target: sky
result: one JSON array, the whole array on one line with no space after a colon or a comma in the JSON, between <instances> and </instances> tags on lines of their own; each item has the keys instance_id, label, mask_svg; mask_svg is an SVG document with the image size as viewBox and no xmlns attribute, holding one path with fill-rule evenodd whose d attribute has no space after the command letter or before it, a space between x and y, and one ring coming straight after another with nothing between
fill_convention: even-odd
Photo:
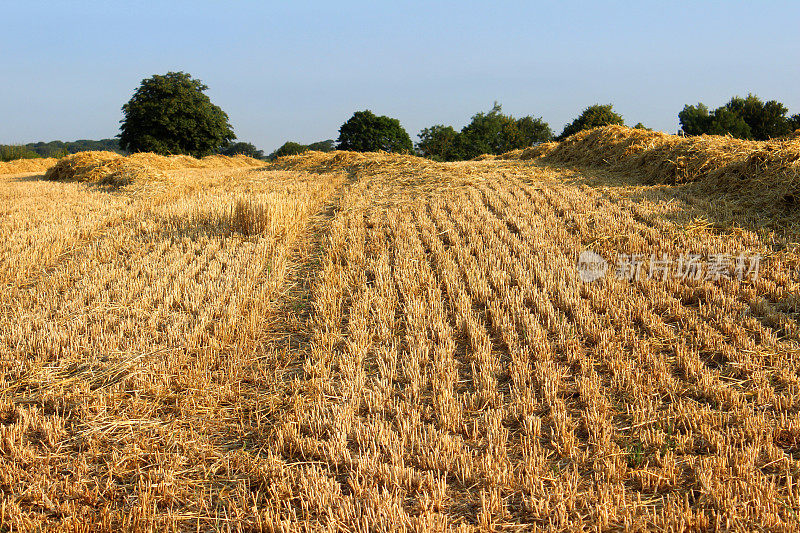
<instances>
[{"instance_id":1,"label":"sky","mask_svg":"<svg viewBox=\"0 0 800 533\"><path fill-rule=\"evenodd\" d=\"M144 77L182 70L209 85L208 96L227 113L239 140L251 142L268 153L288 140L304 143L338 137L338 128L358 109L398 118L414 140L421 129L437 123L462 128L476 112L489 110L496 100L510 115L543 117L557 133L591 103L612 103L629 125L640 123L673 134L678 128L677 113L686 105L701 101L714 109L735 96L751 93L786 104L791 114L800 113L800 2L792 1L553 1L539 2L403 1L273 2L257 1L23 1L0 0L0 144L109 138L118 134L121 109Z\"/></svg>"}]
</instances>

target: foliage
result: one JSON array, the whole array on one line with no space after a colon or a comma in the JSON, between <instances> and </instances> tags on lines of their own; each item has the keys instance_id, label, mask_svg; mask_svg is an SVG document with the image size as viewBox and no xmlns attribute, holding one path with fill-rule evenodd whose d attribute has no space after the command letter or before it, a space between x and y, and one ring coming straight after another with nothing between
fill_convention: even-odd
<instances>
[{"instance_id":1,"label":"foliage","mask_svg":"<svg viewBox=\"0 0 800 533\"><path fill-rule=\"evenodd\" d=\"M424 128L419 134L420 141L417 145L417 151L423 156L438 161L452 161L462 159L461 152L461 144L459 138L459 133L451 126L435 125L428 128Z\"/></svg>"},{"instance_id":2,"label":"foliage","mask_svg":"<svg viewBox=\"0 0 800 533\"><path fill-rule=\"evenodd\" d=\"M309 150L309 146L301 144L296 142L288 141L280 147L270 154L268 158L272 160L280 157L299 154L305 152Z\"/></svg>"},{"instance_id":3,"label":"foliage","mask_svg":"<svg viewBox=\"0 0 800 533\"><path fill-rule=\"evenodd\" d=\"M38 158L41 156L24 145L0 145L0 161L5 162L20 159L31 159Z\"/></svg>"},{"instance_id":4,"label":"foliage","mask_svg":"<svg viewBox=\"0 0 800 533\"><path fill-rule=\"evenodd\" d=\"M709 112L708 107L701 103L698 103L697 106L685 105L683 110L678 115L683 133L691 136L704 134L709 132L713 117Z\"/></svg>"},{"instance_id":5,"label":"foliage","mask_svg":"<svg viewBox=\"0 0 800 533\"><path fill-rule=\"evenodd\" d=\"M324 152L330 152L335 150L335 141L331 139L315 142L308 145L308 149L310 150Z\"/></svg>"},{"instance_id":6,"label":"foliage","mask_svg":"<svg viewBox=\"0 0 800 533\"><path fill-rule=\"evenodd\" d=\"M156 75L143 80L131 99L122 107L124 118L121 122L119 141L122 148L132 152L146 151L161 154L187 154L200 157L214 153L227 146L235 137L227 116L219 107L213 104L205 93L208 87L185 72L169 72L165 75Z\"/></svg>"},{"instance_id":7,"label":"foliage","mask_svg":"<svg viewBox=\"0 0 800 533\"><path fill-rule=\"evenodd\" d=\"M537 143L552 140L553 134L548 124L541 119L528 116L517 119L502 113L501 105L496 102L488 113L480 112L473 116L470 123L457 133L451 126L437 125L424 129L419 133L420 141L417 145L417 149L423 156L440 161L450 161L468 159L484 154L501 154L515 149L527 147Z\"/></svg>"},{"instance_id":8,"label":"foliage","mask_svg":"<svg viewBox=\"0 0 800 533\"><path fill-rule=\"evenodd\" d=\"M800 127L800 113L793 115L787 119L787 122L789 126L790 131L792 132L797 131Z\"/></svg>"},{"instance_id":9,"label":"foliage","mask_svg":"<svg viewBox=\"0 0 800 533\"><path fill-rule=\"evenodd\" d=\"M558 139L563 139L583 130L609 125L624 125L624 120L622 116L613 111L612 104L601 105L595 104L587 108L572 122L565 127Z\"/></svg>"},{"instance_id":10,"label":"foliage","mask_svg":"<svg viewBox=\"0 0 800 533\"><path fill-rule=\"evenodd\" d=\"M296 155L310 150L324 152L330 152L335 150L335 141L331 139L319 141L306 145L290 141L285 143L269 155L268 159L273 160L279 157L291 155Z\"/></svg>"},{"instance_id":11,"label":"foliage","mask_svg":"<svg viewBox=\"0 0 800 533\"><path fill-rule=\"evenodd\" d=\"M407 132L401 125L399 120L385 116L377 116L368 110L355 112L351 118L339 128L338 149L364 152L368 151L409 152L413 151L413 144Z\"/></svg>"},{"instance_id":12,"label":"foliage","mask_svg":"<svg viewBox=\"0 0 800 533\"><path fill-rule=\"evenodd\" d=\"M527 116L517 120L510 116L504 115L500 104L496 102L488 113L479 113L473 116L471 122L461 130L462 157L469 159L484 154L501 154L516 149L530 146L535 143L552 140L552 132L548 125L540 118L535 118Z\"/></svg>"},{"instance_id":13,"label":"foliage","mask_svg":"<svg viewBox=\"0 0 800 533\"><path fill-rule=\"evenodd\" d=\"M59 140L47 142L36 142L19 145L19 147L34 154L28 157L60 158L70 154L85 151L110 151L120 153L122 152L116 139L104 139L100 140L80 140L68 142L64 142Z\"/></svg>"},{"instance_id":14,"label":"foliage","mask_svg":"<svg viewBox=\"0 0 800 533\"><path fill-rule=\"evenodd\" d=\"M704 104L700 103L696 106L685 106L678 116L684 133L690 135L712 134L717 135L730 135L736 138L758 140L762 141L787 135L800 125L800 116L786 117L788 110L782 103L772 100L764 102L752 93L745 98L735 96L726 104L710 112Z\"/></svg>"},{"instance_id":15,"label":"foliage","mask_svg":"<svg viewBox=\"0 0 800 533\"><path fill-rule=\"evenodd\" d=\"M753 94L749 94L746 98L738 97L733 97L724 107L728 110L740 116L749 127L754 140L765 140L786 135L791 131L786 115L788 109L782 103L772 100L765 102Z\"/></svg>"},{"instance_id":16,"label":"foliage","mask_svg":"<svg viewBox=\"0 0 800 533\"><path fill-rule=\"evenodd\" d=\"M646 127L642 122L638 122L635 126L632 127L635 129L640 129L648 131L653 131L652 128Z\"/></svg>"},{"instance_id":17,"label":"foliage","mask_svg":"<svg viewBox=\"0 0 800 533\"><path fill-rule=\"evenodd\" d=\"M258 159L264 159L264 152L251 143L247 142L236 142L222 149L220 152L223 155L231 156L239 154L244 155Z\"/></svg>"},{"instance_id":18,"label":"foliage","mask_svg":"<svg viewBox=\"0 0 800 533\"><path fill-rule=\"evenodd\" d=\"M709 128L708 133L712 135L730 135L737 138L744 139L753 139L752 130L743 117L737 113L726 108L722 107L715 111Z\"/></svg>"}]
</instances>

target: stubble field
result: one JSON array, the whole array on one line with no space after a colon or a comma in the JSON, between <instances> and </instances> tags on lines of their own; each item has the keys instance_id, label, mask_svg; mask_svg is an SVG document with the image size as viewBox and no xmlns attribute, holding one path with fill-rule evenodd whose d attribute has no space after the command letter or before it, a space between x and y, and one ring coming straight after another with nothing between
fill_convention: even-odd
<instances>
[{"instance_id":1,"label":"stubble field","mask_svg":"<svg viewBox=\"0 0 800 533\"><path fill-rule=\"evenodd\" d=\"M338 154L291 157L266 168L170 170L164 180L133 189L47 181L32 175L0 175L0 523L8 529L131 530L667 530L795 530L800 510L800 385L798 364L797 227L692 185L643 185L636 175L595 168L570 169L535 160L495 159L442 165L407 156ZM648 276L650 256L677 258L684 254L760 257L759 270L744 276ZM601 254L612 266L602 280L583 282L576 263L585 249ZM621 256L637 254L646 259L638 279L621 278L612 271Z\"/></svg>"}]
</instances>

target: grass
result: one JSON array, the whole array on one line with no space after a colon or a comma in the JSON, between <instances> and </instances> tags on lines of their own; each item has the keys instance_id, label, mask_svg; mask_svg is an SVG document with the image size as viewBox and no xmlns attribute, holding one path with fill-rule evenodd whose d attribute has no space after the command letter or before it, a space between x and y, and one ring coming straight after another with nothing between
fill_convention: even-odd
<instances>
[{"instance_id":1,"label":"grass","mask_svg":"<svg viewBox=\"0 0 800 533\"><path fill-rule=\"evenodd\" d=\"M797 524L800 426L798 296L798 226L769 224L758 210L692 184L649 184L634 173L588 165L566 168L533 157L440 164L407 156L311 152L263 168L161 170L164 178L135 189L109 189L78 181L0 179L0 523L12 530L487 530L793 530ZM746 252L764 257L757 280L616 279L612 274L590 284L580 282L576 262L586 248L613 262L621 254Z\"/></svg>"}]
</instances>

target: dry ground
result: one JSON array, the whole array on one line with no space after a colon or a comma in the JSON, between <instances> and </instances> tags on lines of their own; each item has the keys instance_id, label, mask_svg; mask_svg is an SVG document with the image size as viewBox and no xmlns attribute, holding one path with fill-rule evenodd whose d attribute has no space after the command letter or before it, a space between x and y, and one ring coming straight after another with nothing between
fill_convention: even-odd
<instances>
[{"instance_id":1,"label":"dry ground","mask_svg":"<svg viewBox=\"0 0 800 533\"><path fill-rule=\"evenodd\" d=\"M635 176L545 166L542 162L493 160L446 164L378 158L350 165L297 158L280 170L168 170L168 181L120 191L82 183L52 183L35 176L0 176L0 523L6 532L31 529L98 530L579 530L797 530L800 507L800 373L798 314L798 227L689 186L638 185ZM586 248L612 261L621 254L760 254L763 258L756 279L616 279L582 283L575 263Z\"/></svg>"}]
</instances>

